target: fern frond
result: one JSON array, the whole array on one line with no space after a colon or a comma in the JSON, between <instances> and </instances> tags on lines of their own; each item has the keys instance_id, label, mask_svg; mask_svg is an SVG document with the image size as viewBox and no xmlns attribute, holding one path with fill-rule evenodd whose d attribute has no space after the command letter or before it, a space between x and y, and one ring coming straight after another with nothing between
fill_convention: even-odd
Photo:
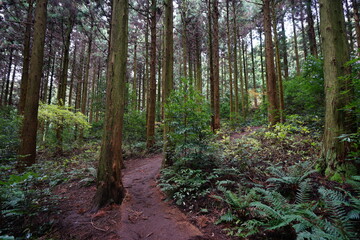
<instances>
[{"instance_id":1,"label":"fern frond","mask_svg":"<svg viewBox=\"0 0 360 240\"><path fill-rule=\"evenodd\" d=\"M299 184L299 189L298 187L297 193L295 197L295 203L297 204L304 203L309 201L311 196L311 185L310 181L305 180Z\"/></svg>"}]
</instances>

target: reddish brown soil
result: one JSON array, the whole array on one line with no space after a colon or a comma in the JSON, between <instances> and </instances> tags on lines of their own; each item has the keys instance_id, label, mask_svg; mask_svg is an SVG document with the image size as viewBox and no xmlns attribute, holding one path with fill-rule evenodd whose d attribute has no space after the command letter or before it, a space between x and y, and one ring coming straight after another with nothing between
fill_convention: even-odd
<instances>
[{"instance_id":1,"label":"reddish brown soil","mask_svg":"<svg viewBox=\"0 0 360 240\"><path fill-rule=\"evenodd\" d=\"M58 187L55 194L65 198L59 202L59 207L62 213L55 217L54 231L51 235L52 238L61 239L72 239L83 240L87 239L138 240L142 239L157 240L170 240L223 239L229 239L220 232L219 228L213 225L210 220L203 216L190 215L186 215L177 208L168 202L164 202L165 197L156 185L156 177L158 176L162 159L161 155L156 155L151 157L128 160L126 163L126 168L123 172L123 179L124 185L127 191L126 198L121 206L113 205L103 209L94 214L88 213L91 206L91 200L95 193L95 186L85 187L80 184L76 181ZM200 227L198 229L191 221Z\"/></svg>"}]
</instances>

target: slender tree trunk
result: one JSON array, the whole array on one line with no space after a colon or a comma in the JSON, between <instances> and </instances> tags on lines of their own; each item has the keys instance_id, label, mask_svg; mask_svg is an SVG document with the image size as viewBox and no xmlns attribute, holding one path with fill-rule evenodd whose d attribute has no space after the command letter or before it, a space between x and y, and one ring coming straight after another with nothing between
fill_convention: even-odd
<instances>
[{"instance_id":1,"label":"slender tree trunk","mask_svg":"<svg viewBox=\"0 0 360 240\"><path fill-rule=\"evenodd\" d=\"M93 73L91 85L91 93L89 107L90 107L89 116L89 122L92 123L93 123L94 110L94 106L95 90L95 86L97 73L97 69L95 65L95 60L94 62L93 69ZM100 64L100 59L99 61L99 66Z\"/></svg>"},{"instance_id":2,"label":"slender tree trunk","mask_svg":"<svg viewBox=\"0 0 360 240\"><path fill-rule=\"evenodd\" d=\"M63 53L62 68L60 76L59 83L57 99L57 103L60 107L65 105L66 92L67 84L68 73L69 63L69 55L71 39L71 35L73 28L74 24L74 20L72 16L70 16L67 23L67 27L65 35L64 49ZM62 151L62 144L63 140L62 137L63 130L63 126L64 125L60 124L57 127L56 131L57 145L57 151L61 153Z\"/></svg>"},{"instance_id":3,"label":"slender tree trunk","mask_svg":"<svg viewBox=\"0 0 360 240\"><path fill-rule=\"evenodd\" d=\"M133 65L134 63L133 70L133 74L134 74L133 78L133 82L132 97L133 110L136 110L137 108L137 42L135 39L134 48L134 52Z\"/></svg>"},{"instance_id":4,"label":"slender tree trunk","mask_svg":"<svg viewBox=\"0 0 360 240\"><path fill-rule=\"evenodd\" d=\"M271 30L270 4L270 0L264 0L263 3L264 22L265 42L265 46L266 50L265 52L266 60L267 94L269 103L268 107L268 111L269 123L273 125L279 122L280 118L279 119L279 114L277 94L277 87L275 71L273 46Z\"/></svg>"},{"instance_id":5,"label":"slender tree trunk","mask_svg":"<svg viewBox=\"0 0 360 240\"><path fill-rule=\"evenodd\" d=\"M12 77L9 93L8 101L8 105L11 105L9 106L13 105L13 92L15 80L16 68L17 68L17 64L15 61L14 66Z\"/></svg>"},{"instance_id":6,"label":"slender tree trunk","mask_svg":"<svg viewBox=\"0 0 360 240\"><path fill-rule=\"evenodd\" d=\"M248 114L249 101L248 94L248 71L247 56L246 58L247 52L247 46L245 46L245 42L243 38L242 45L242 53L243 61L242 59L243 64L244 80L243 79L244 85L243 83L244 91L243 90L244 98L244 110L243 115L244 119L246 119Z\"/></svg>"},{"instance_id":7,"label":"slender tree trunk","mask_svg":"<svg viewBox=\"0 0 360 240\"><path fill-rule=\"evenodd\" d=\"M173 88L173 72L174 56L173 41L174 43L173 36L173 0L164 0L165 10L164 29L165 27L164 48L164 55L163 62L164 60L163 69L163 104L166 104ZM164 128L164 159L162 165L164 167L172 165L172 161L171 144L170 140L167 136L169 129L165 123Z\"/></svg>"},{"instance_id":8,"label":"slender tree trunk","mask_svg":"<svg viewBox=\"0 0 360 240\"><path fill-rule=\"evenodd\" d=\"M259 45L260 52L261 70L262 88L262 103L265 103L266 99L266 87L265 80L263 58L263 47L262 32L261 28L259 28L259 32L260 46Z\"/></svg>"},{"instance_id":9,"label":"slender tree trunk","mask_svg":"<svg viewBox=\"0 0 360 240\"><path fill-rule=\"evenodd\" d=\"M347 150L344 142L339 139L339 136L348 132L348 127L345 123L346 119L345 111L342 110L347 103L348 95L351 91L343 92L346 88L346 81L338 79L348 72L344 65L349 59L344 16L343 13L342 0L336 0L330 1L324 0L320 0L320 19L324 58L325 102L325 123L321 159L319 163L320 170L324 172L326 176L330 176L335 180L341 181L341 178L346 176L352 167L348 166L351 162L346 160ZM356 175L356 171L352 174Z\"/></svg>"},{"instance_id":10,"label":"slender tree trunk","mask_svg":"<svg viewBox=\"0 0 360 240\"><path fill-rule=\"evenodd\" d=\"M24 39L23 46L24 44L23 53L23 63L21 80L20 87L19 113L23 115L25 105L26 95L28 82L29 74L30 51L31 33L32 18L33 6L33 0L28 0L28 4L29 6L27 12L26 26L25 30Z\"/></svg>"},{"instance_id":11,"label":"slender tree trunk","mask_svg":"<svg viewBox=\"0 0 360 240\"><path fill-rule=\"evenodd\" d=\"M257 95L256 77L255 74L255 68L254 53L253 40L252 29L250 32L251 49L251 53L252 67L253 84L254 98L254 107L257 108L258 108Z\"/></svg>"},{"instance_id":12,"label":"slender tree trunk","mask_svg":"<svg viewBox=\"0 0 360 240\"><path fill-rule=\"evenodd\" d=\"M50 81L49 91L48 100L48 104L51 104L52 98L53 83L54 81L55 68L56 62L56 52L53 58L52 65L52 67Z\"/></svg>"},{"instance_id":13,"label":"slender tree trunk","mask_svg":"<svg viewBox=\"0 0 360 240\"><path fill-rule=\"evenodd\" d=\"M280 122L284 122L285 121L284 112L284 103L283 84L282 78L281 63L280 58L279 43L277 29L277 20L275 10L275 4L273 7L273 30L275 49L275 55L276 63L277 75L278 93L280 117Z\"/></svg>"},{"instance_id":14,"label":"slender tree trunk","mask_svg":"<svg viewBox=\"0 0 360 240\"><path fill-rule=\"evenodd\" d=\"M47 0L38 0L36 7L34 30L33 44L30 63L28 85L24 110L24 116L21 131L19 154L18 161L19 159L18 168L20 171L24 171L24 166L28 166L35 163L36 153L36 140L38 119L37 118L39 102L40 83L41 81L43 61L47 13Z\"/></svg>"},{"instance_id":15,"label":"slender tree trunk","mask_svg":"<svg viewBox=\"0 0 360 240\"><path fill-rule=\"evenodd\" d=\"M229 0L226 0L226 18L227 36L228 36L227 41L228 60L229 72L229 77L230 95L230 119L232 119L234 115L235 111L235 108L233 98L233 91L232 66L232 56L231 51L232 53L231 42L230 26L229 11L230 13L229 6Z\"/></svg>"},{"instance_id":16,"label":"slender tree trunk","mask_svg":"<svg viewBox=\"0 0 360 240\"><path fill-rule=\"evenodd\" d=\"M71 107L72 105L72 101L73 93L74 83L76 68L77 67L76 64L77 48L77 44L75 41L75 44L73 52L73 57L72 70L70 80L70 86L69 91L68 106Z\"/></svg>"},{"instance_id":17,"label":"slender tree trunk","mask_svg":"<svg viewBox=\"0 0 360 240\"><path fill-rule=\"evenodd\" d=\"M295 55L296 69L297 75L300 75L300 67L299 54L298 50L297 33L295 19L295 5L294 0L292 0L292 21L293 29L294 47Z\"/></svg>"},{"instance_id":18,"label":"slender tree trunk","mask_svg":"<svg viewBox=\"0 0 360 240\"><path fill-rule=\"evenodd\" d=\"M200 24L200 20L196 28L196 89L202 94L203 83L202 78L202 61L201 52L202 54L201 45L201 32L199 24Z\"/></svg>"},{"instance_id":19,"label":"slender tree trunk","mask_svg":"<svg viewBox=\"0 0 360 240\"><path fill-rule=\"evenodd\" d=\"M245 72L243 75L243 63L242 44L243 39L240 39L239 44L239 54L240 78L240 86L241 100L241 104L242 114L245 120L246 116L246 97L244 88L245 84L244 82L245 74Z\"/></svg>"},{"instance_id":20,"label":"slender tree trunk","mask_svg":"<svg viewBox=\"0 0 360 240\"><path fill-rule=\"evenodd\" d=\"M355 27L356 33L357 39L356 37L357 43L358 53L360 57L360 50L359 52L360 46L360 19L359 8L360 4L359 1L355 0L351 0L352 2L353 9L354 13Z\"/></svg>"},{"instance_id":21,"label":"slender tree trunk","mask_svg":"<svg viewBox=\"0 0 360 240\"><path fill-rule=\"evenodd\" d=\"M13 56L14 49L11 48L10 51L8 67L7 75L6 80L5 90L4 97L4 101L5 105L8 104L8 98L10 86L11 72L12 68Z\"/></svg>"},{"instance_id":22,"label":"slender tree trunk","mask_svg":"<svg viewBox=\"0 0 360 240\"><path fill-rule=\"evenodd\" d=\"M316 37L314 27L314 22L311 8L312 6L312 0L306 0L306 8L308 29L308 35L310 47L310 51L313 56L317 58L318 56L316 41Z\"/></svg>"},{"instance_id":23,"label":"slender tree trunk","mask_svg":"<svg viewBox=\"0 0 360 240\"><path fill-rule=\"evenodd\" d=\"M284 21L285 23L284 15L283 18L281 22L281 44L283 59L284 78L287 79L289 78L289 72L288 61L287 46L287 42L285 30L285 26Z\"/></svg>"},{"instance_id":24,"label":"slender tree trunk","mask_svg":"<svg viewBox=\"0 0 360 240\"><path fill-rule=\"evenodd\" d=\"M345 22L347 33L348 38L349 42L348 47L349 45L349 53L351 54L354 49L353 29L352 24L352 20L350 14L351 16L349 5L347 0L344 0L346 9L345 9L347 21Z\"/></svg>"},{"instance_id":25,"label":"slender tree trunk","mask_svg":"<svg viewBox=\"0 0 360 240\"><path fill-rule=\"evenodd\" d=\"M52 43L53 37L53 32L51 31L48 47L49 47L49 50L47 64L47 73L45 78L44 76L43 91L43 92L41 96L41 100L44 104L45 103L47 102L48 90L48 86L49 80L51 73L52 66L51 64L54 57L52 53L53 51Z\"/></svg>"},{"instance_id":26,"label":"slender tree trunk","mask_svg":"<svg viewBox=\"0 0 360 240\"><path fill-rule=\"evenodd\" d=\"M305 30L304 21L305 17L304 14L304 10L303 3L301 2L299 2L300 6L300 21L301 27L302 43L303 47L304 59L307 59L308 53L307 48L307 44Z\"/></svg>"},{"instance_id":27,"label":"slender tree trunk","mask_svg":"<svg viewBox=\"0 0 360 240\"><path fill-rule=\"evenodd\" d=\"M111 29L109 58L108 63L107 86L107 94L104 132L103 137L98 168L97 181L97 190L93 200L93 210L97 210L106 205L113 202L117 204L121 204L125 195L125 191L121 178L122 156L122 135L124 108L124 91L126 79L126 67L128 40L128 0L113 0Z\"/></svg>"},{"instance_id":28,"label":"slender tree trunk","mask_svg":"<svg viewBox=\"0 0 360 240\"><path fill-rule=\"evenodd\" d=\"M93 39L92 38L92 33L89 37L88 47L87 52L85 70L85 74L83 82L82 93L81 107L81 111L86 117L87 113L87 108L88 92L89 74L90 68L90 64L92 49L92 43Z\"/></svg>"},{"instance_id":29,"label":"slender tree trunk","mask_svg":"<svg viewBox=\"0 0 360 240\"><path fill-rule=\"evenodd\" d=\"M215 131L219 129L220 129L220 106L219 85L219 25L218 21L219 17L218 0L213 0L213 9L212 14L213 24L212 22L213 28L213 40L212 48L213 54L213 83L214 87L213 88L213 92L212 96L214 100L214 104L213 115L214 113L213 130Z\"/></svg>"},{"instance_id":30,"label":"slender tree trunk","mask_svg":"<svg viewBox=\"0 0 360 240\"><path fill-rule=\"evenodd\" d=\"M238 71L238 49L237 47L238 43L237 38L238 34L237 29L237 20L236 15L237 17L236 10L236 1L233 1L233 31L234 57L234 100L235 98L234 105L234 110L236 119L238 119L239 105L239 100L238 81L239 74Z\"/></svg>"},{"instance_id":31,"label":"slender tree trunk","mask_svg":"<svg viewBox=\"0 0 360 240\"><path fill-rule=\"evenodd\" d=\"M150 62L150 71L149 92L148 91L149 96L148 109L149 111L147 115L148 119L147 120L147 150L151 149L155 143L155 127L156 105L156 0L151 0L151 17L150 21L151 21L150 25L151 33L151 39Z\"/></svg>"}]
</instances>

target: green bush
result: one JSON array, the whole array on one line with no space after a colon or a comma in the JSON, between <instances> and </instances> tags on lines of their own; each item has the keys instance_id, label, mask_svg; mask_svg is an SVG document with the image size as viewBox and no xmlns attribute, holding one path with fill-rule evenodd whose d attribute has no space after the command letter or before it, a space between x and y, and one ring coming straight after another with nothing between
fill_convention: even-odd
<instances>
[{"instance_id":1,"label":"green bush","mask_svg":"<svg viewBox=\"0 0 360 240\"><path fill-rule=\"evenodd\" d=\"M3 160L8 160L15 157L19 144L19 130L21 119L14 108L9 107L5 107L0 109L0 162L3 163Z\"/></svg>"},{"instance_id":2,"label":"green bush","mask_svg":"<svg viewBox=\"0 0 360 240\"><path fill-rule=\"evenodd\" d=\"M210 122L211 116L209 106L204 97L190 85L186 79L183 79L179 89L173 92L166 107L166 118L165 122L170 130L168 134L168 137L174 151L175 165L184 166L191 168L203 168L211 164L211 149L209 144L209 139L211 135Z\"/></svg>"},{"instance_id":3,"label":"green bush","mask_svg":"<svg viewBox=\"0 0 360 240\"><path fill-rule=\"evenodd\" d=\"M303 114L307 113L313 113L323 115L324 109L324 102L325 98L324 89L323 63L322 59L318 59L314 57L309 57L306 61L304 65L303 72L300 76L296 76L284 82L284 96L286 112L290 114L299 113Z\"/></svg>"}]
</instances>

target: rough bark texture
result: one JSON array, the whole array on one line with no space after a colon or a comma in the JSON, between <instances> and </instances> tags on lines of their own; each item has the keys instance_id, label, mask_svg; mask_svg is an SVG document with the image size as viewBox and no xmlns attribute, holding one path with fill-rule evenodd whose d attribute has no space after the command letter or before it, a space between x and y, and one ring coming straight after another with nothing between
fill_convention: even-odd
<instances>
[{"instance_id":1,"label":"rough bark texture","mask_svg":"<svg viewBox=\"0 0 360 240\"><path fill-rule=\"evenodd\" d=\"M149 93L148 91L149 96L147 120L147 147L148 149L152 148L155 143L155 126L156 104L156 0L152 0L151 5L151 15L150 24L151 38L150 61L150 74L149 89Z\"/></svg>"},{"instance_id":2,"label":"rough bark texture","mask_svg":"<svg viewBox=\"0 0 360 240\"><path fill-rule=\"evenodd\" d=\"M292 0L292 12L291 10L292 16L293 33L294 45L295 59L296 65L296 69L297 75L300 75L300 67L299 54L298 49L297 34L296 30L295 15L295 5L294 0Z\"/></svg>"},{"instance_id":3,"label":"rough bark texture","mask_svg":"<svg viewBox=\"0 0 360 240\"><path fill-rule=\"evenodd\" d=\"M23 67L21 79L20 89L19 114L23 114L25 105L26 95L28 82L29 72L30 52L31 30L32 17L33 5L33 0L28 0L29 7L28 9L26 23L26 27L24 36L23 61Z\"/></svg>"},{"instance_id":4,"label":"rough bark texture","mask_svg":"<svg viewBox=\"0 0 360 240\"><path fill-rule=\"evenodd\" d=\"M273 11L273 30L275 49L276 69L277 77L278 93L279 105L279 109L280 121L283 122L285 121L284 112L284 99L283 86L282 73L280 56L279 43L277 28L277 19L275 11L275 6L274 4Z\"/></svg>"},{"instance_id":5,"label":"rough bark texture","mask_svg":"<svg viewBox=\"0 0 360 240\"><path fill-rule=\"evenodd\" d=\"M97 191L93 200L93 210L97 210L102 207L112 202L121 204L125 194L125 190L123 186L121 173L122 161L122 136L124 105L124 93L126 78L126 69L128 41L128 0L113 0L110 44L109 60L108 61L106 110L105 117L105 123L97 175Z\"/></svg>"},{"instance_id":6,"label":"rough bark texture","mask_svg":"<svg viewBox=\"0 0 360 240\"><path fill-rule=\"evenodd\" d=\"M233 95L233 85L232 62L232 58L231 39L230 28L229 9L229 0L227 0L226 3L226 18L227 36L228 37L227 40L228 61L229 71L229 77L230 95L230 119L232 119L234 114L235 110Z\"/></svg>"},{"instance_id":7,"label":"rough bark texture","mask_svg":"<svg viewBox=\"0 0 360 240\"><path fill-rule=\"evenodd\" d=\"M21 171L23 167L35 163L36 153L36 140L38 120L37 118L39 102L40 84L41 83L45 37L47 13L47 0L37 0L34 29L33 45L31 55L29 74L28 85L25 103L23 125L22 123L19 153L19 161L18 166Z\"/></svg>"},{"instance_id":8,"label":"rough bark texture","mask_svg":"<svg viewBox=\"0 0 360 240\"><path fill-rule=\"evenodd\" d=\"M173 42L174 44L173 35L173 0L164 0L165 10L164 29L165 27L164 46L163 69L163 103L165 106L173 88L173 69L174 55ZM162 163L163 167L168 166L172 164L171 160L171 156L168 152L169 146L169 140L167 137L167 133L169 130L165 123L164 128L164 159Z\"/></svg>"},{"instance_id":9,"label":"rough bark texture","mask_svg":"<svg viewBox=\"0 0 360 240\"><path fill-rule=\"evenodd\" d=\"M352 4L354 13L355 27L357 39L358 54L360 55L360 50L359 52L360 46L360 19L359 8L360 4L359 1L355 0L352 0Z\"/></svg>"},{"instance_id":10,"label":"rough bark texture","mask_svg":"<svg viewBox=\"0 0 360 240\"><path fill-rule=\"evenodd\" d=\"M280 121L279 114L277 94L277 87L275 71L273 46L271 30L270 4L270 0L264 0L263 4L264 22L265 44L266 69L267 89L268 103L269 101L268 108L268 112L269 124L273 125Z\"/></svg>"},{"instance_id":11,"label":"rough bark texture","mask_svg":"<svg viewBox=\"0 0 360 240\"><path fill-rule=\"evenodd\" d=\"M253 38L252 31L250 31L250 36L251 52L252 69L253 84L254 98L254 107L257 108L258 108L257 95L256 77L255 74L255 66L254 55Z\"/></svg>"},{"instance_id":12,"label":"rough bark texture","mask_svg":"<svg viewBox=\"0 0 360 240\"><path fill-rule=\"evenodd\" d=\"M212 14L213 24L213 44L212 48L213 54L213 67L214 75L213 82L214 86L213 90L213 94L212 96L214 100L213 117L213 129L214 131L220 129L220 106L219 85L219 22L218 24L219 15L218 0L213 0L213 10Z\"/></svg>"},{"instance_id":13,"label":"rough bark texture","mask_svg":"<svg viewBox=\"0 0 360 240\"><path fill-rule=\"evenodd\" d=\"M311 54L317 58L318 56L317 48L316 43L316 37L314 27L314 23L312 11L311 9L312 5L312 0L306 0L306 7L307 21L308 27L307 29L308 33L308 37L310 46L310 50Z\"/></svg>"},{"instance_id":14,"label":"rough bark texture","mask_svg":"<svg viewBox=\"0 0 360 240\"><path fill-rule=\"evenodd\" d=\"M346 104L347 94L342 93L346 88L346 82L338 78L347 73L344 65L349 58L344 18L342 4L342 0L335 0L331 1L325 0L320 0L320 23L324 57L325 101L325 124L322 148L321 161L319 165L321 171L337 180L341 180L341 172L346 172L345 165L346 150L343 142L338 138L341 134L346 133L345 112L341 110Z\"/></svg>"},{"instance_id":15,"label":"rough bark texture","mask_svg":"<svg viewBox=\"0 0 360 240\"><path fill-rule=\"evenodd\" d=\"M238 52L237 44L238 46L237 35L238 35L237 30L236 7L236 3L237 2L233 1L233 34L234 54L234 101L235 99L234 106L234 110L236 117L238 117L239 107L239 102L238 83L238 76L239 72L238 71L238 64L237 60L238 56L237 50Z\"/></svg>"}]
</instances>

